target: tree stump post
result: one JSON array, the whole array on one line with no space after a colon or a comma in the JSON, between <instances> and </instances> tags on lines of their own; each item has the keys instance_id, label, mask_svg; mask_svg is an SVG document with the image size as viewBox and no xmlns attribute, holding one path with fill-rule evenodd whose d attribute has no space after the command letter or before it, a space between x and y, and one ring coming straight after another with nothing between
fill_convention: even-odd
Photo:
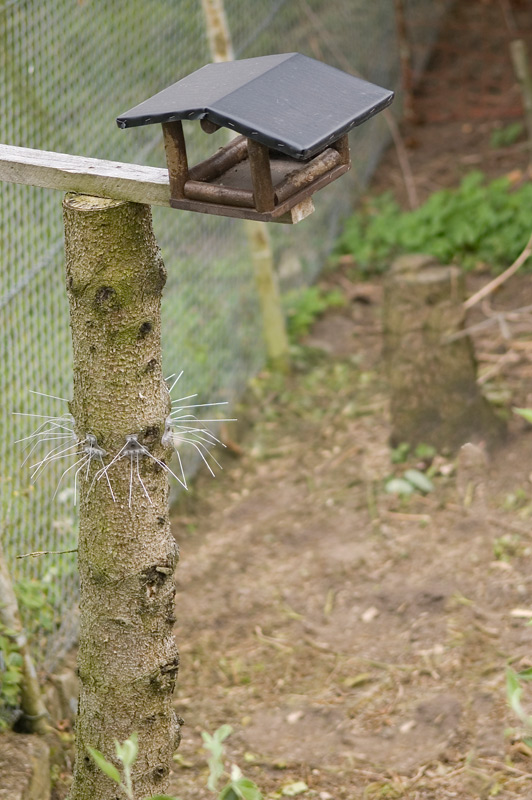
<instances>
[{"instance_id":1,"label":"tree stump post","mask_svg":"<svg viewBox=\"0 0 532 800\"><path fill-rule=\"evenodd\" d=\"M389 383L391 403L392 446L404 442L413 445L423 443L433 445L439 452L454 451L468 441L483 441L489 446L502 438L505 427L482 394L476 382L476 364L471 341L467 336L451 341L446 340L463 328L464 314L463 303L465 289L463 275L457 267L441 265L430 256L410 255L399 258L393 265L385 285L383 315L385 364Z\"/></svg>"},{"instance_id":2,"label":"tree stump post","mask_svg":"<svg viewBox=\"0 0 532 800\"><path fill-rule=\"evenodd\" d=\"M166 274L152 230L150 206L81 195L66 195L63 205L65 230L66 280L70 309L74 359L74 392L71 407L78 440L105 452L101 458L93 458L78 476L80 491L79 571L80 577L80 634L78 664L81 687L79 711L76 726L77 756L70 800L109 800L118 796L117 786L103 774L88 754L88 746L98 749L119 768L113 739L123 741L137 731L139 739L139 757L133 769L134 796L143 797L164 793L172 755L179 742L179 720L173 709L172 698L178 667L178 653L173 637L175 587L173 577L179 551L170 531L167 476L163 465L172 453L164 443L165 420L170 411L170 397L161 371L160 304ZM124 447L132 434L151 456L146 455L136 444ZM97 471L117 457L106 473Z\"/></svg>"}]
</instances>

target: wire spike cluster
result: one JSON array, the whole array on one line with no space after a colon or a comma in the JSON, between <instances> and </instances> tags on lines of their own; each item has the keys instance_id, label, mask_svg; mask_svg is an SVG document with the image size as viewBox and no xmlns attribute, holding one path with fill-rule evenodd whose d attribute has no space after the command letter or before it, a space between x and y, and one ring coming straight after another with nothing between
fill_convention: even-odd
<instances>
[{"instance_id":1,"label":"wire spike cluster","mask_svg":"<svg viewBox=\"0 0 532 800\"><path fill-rule=\"evenodd\" d=\"M233 419L207 419L199 418L193 413L182 413L190 410L216 406L227 405L227 401L200 403L186 403L186 401L191 400L197 397L197 393L172 400L172 410L166 421L163 443L172 446L177 456L182 477L179 481L183 487L187 488L186 479L179 447L181 445L190 445L195 448L212 476L215 477L215 472L206 457L210 458L221 470L221 465L211 452L211 448L218 444L225 448L227 446L206 427L204 423L216 423L237 421ZM170 395L183 374L182 370L177 376L171 375L167 380L176 377L169 390Z\"/></svg>"},{"instance_id":2,"label":"wire spike cluster","mask_svg":"<svg viewBox=\"0 0 532 800\"><path fill-rule=\"evenodd\" d=\"M93 477L88 493L92 491L95 482L105 478L114 503L116 498L109 475L110 468L122 459L129 458L129 495L128 506L132 507L134 483L136 479L149 503L153 503L140 471L140 458L149 458L175 479L184 489L188 489L183 462L179 449L181 445L193 446L214 478L216 474L208 459L222 470L221 465L210 450L216 445L227 446L205 426L209 423L232 422L236 419L201 419L191 410L227 405L226 401L202 403L189 402L199 396L195 393L172 400L172 409L166 420L162 442L163 446L172 447L178 459L180 475L176 474L165 462L155 457L148 448L139 441L139 434L129 434L120 450L105 464L104 457L109 454L98 443L96 436L89 432L81 441L76 435L73 416L68 412L59 416L14 412L18 416L30 417L41 420L34 432L16 441L30 448L21 465L26 464L38 447L44 445L48 448L43 457L29 466L32 482L38 478L50 464L74 458L74 462L68 465L59 478L53 497L55 498L65 477L74 470L74 503L77 499L78 478L81 474L85 481L89 480L91 463L97 462L99 467ZM67 403L66 399L38 391L30 390L32 394ZM170 395L184 373L170 375L166 380L174 380L169 389Z\"/></svg>"},{"instance_id":3,"label":"wire spike cluster","mask_svg":"<svg viewBox=\"0 0 532 800\"><path fill-rule=\"evenodd\" d=\"M165 471L181 483L180 479L170 468L167 464L154 456L149 449L138 441L138 434L131 434L126 436L126 441L120 450L107 465L100 469L95 475L94 480L99 480L105 475L108 480L108 471L117 461L130 457L129 502L128 504L131 509L132 502L132 495L134 475L136 476L148 501L153 505L152 501L145 484L140 474L139 463L139 458L144 457L149 458L157 464Z\"/></svg>"},{"instance_id":4,"label":"wire spike cluster","mask_svg":"<svg viewBox=\"0 0 532 800\"><path fill-rule=\"evenodd\" d=\"M28 466L32 471L30 477L33 483L50 464L72 458L77 459L62 472L53 495L53 500L57 496L63 480L67 474L77 467L74 474L74 504L77 499L78 476L85 469L85 480L88 480L91 463L96 460L103 464L103 457L108 454L99 446L96 437L92 434L88 434L81 440L76 436L73 417L69 412L58 416L15 412L14 415L30 417L43 420L30 435L20 438L16 443L24 443L29 450L20 466L24 466L31 458L36 449L45 444L49 448L39 460ZM33 394L67 403L67 399L33 390L29 390ZM114 499L112 487L109 481L109 488Z\"/></svg>"}]
</instances>

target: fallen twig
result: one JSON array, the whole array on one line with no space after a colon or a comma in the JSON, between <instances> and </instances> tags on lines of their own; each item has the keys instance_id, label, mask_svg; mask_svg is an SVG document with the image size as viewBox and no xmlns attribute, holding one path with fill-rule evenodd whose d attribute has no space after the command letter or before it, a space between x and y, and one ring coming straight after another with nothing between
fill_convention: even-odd
<instances>
[{"instance_id":1,"label":"fallen twig","mask_svg":"<svg viewBox=\"0 0 532 800\"><path fill-rule=\"evenodd\" d=\"M521 360L519 356L511 350L510 350L501 356L497 362L484 373L477 378L477 384L481 386L488 382L493 377L500 372L500 371L507 363L517 363Z\"/></svg>"},{"instance_id":2,"label":"fallen twig","mask_svg":"<svg viewBox=\"0 0 532 800\"><path fill-rule=\"evenodd\" d=\"M531 235L523 251L509 268L496 278L490 282L464 302L464 309L469 309L500 286L513 275L517 272L520 267L524 264L532 253L532 235Z\"/></svg>"},{"instance_id":3,"label":"fallen twig","mask_svg":"<svg viewBox=\"0 0 532 800\"><path fill-rule=\"evenodd\" d=\"M508 772L508 773L516 775L521 776L526 779L532 779L532 774L523 771L502 762L487 758L479 756L477 760L484 763L497 768L502 771Z\"/></svg>"},{"instance_id":4,"label":"fallen twig","mask_svg":"<svg viewBox=\"0 0 532 800\"><path fill-rule=\"evenodd\" d=\"M35 557L45 555L51 555L71 553L77 552L77 547L72 549L57 551L36 551L24 554L17 555L16 558L19 559L31 557Z\"/></svg>"},{"instance_id":5,"label":"fallen twig","mask_svg":"<svg viewBox=\"0 0 532 800\"><path fill-rule=\"evenodd\" d=\"M386 515L394 519L404 521L431 522L431 516L427 514L418 514L398 512L388 511L387 510Z\"/></svg>"},{"instance_id":6,"label":"fallen twig","mask_svg":"<svg viewBox=\"0 0 532 800\"><path fill-rule=\"evenodd\" d=\"M264 634L261 627L258 624L255 628L255 634L259 640L274 647L282 652L286 652L289 653L293 652L293 648L282 641L273 637Z\"/></svg>"},{"instance_id":7,"label":"fallen twig","mask_svg":"<svg viewBox=\"0 0 532 800\"><path fill-rule=\"evenodd\" d=\"M470 334L481 330L487 328L491 325L496 324L500 324L500 317L510 321L515 317L532 313L532 305L530 305L507 311L494 312L489 318L461 330L445 338L443 343L447 344L451 343Z\"/></svg>"}]
</instances>

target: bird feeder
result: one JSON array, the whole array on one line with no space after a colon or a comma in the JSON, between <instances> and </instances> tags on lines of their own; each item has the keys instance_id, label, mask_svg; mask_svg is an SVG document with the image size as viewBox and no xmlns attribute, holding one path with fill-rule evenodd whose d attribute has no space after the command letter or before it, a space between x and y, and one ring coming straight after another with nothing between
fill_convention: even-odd
<instances>
[{"instance_id":1,"label":"bird feeder","mask_svg":"<svg viewBox=\"0 0 532 800\"><path fill-rule=\"evenodd\" d=\"M345 173L351 166L347 132L366 121L391 103L394 93L296 52L207 65L117 117L118 126L122 128L161 123L168 167L172 208L261 221L297 222L313 211L311 195ZM210 134L224 126L239 135L204 161L189 168L182 120L199 120L204 132Z\"/></svg>"}]
</instances>

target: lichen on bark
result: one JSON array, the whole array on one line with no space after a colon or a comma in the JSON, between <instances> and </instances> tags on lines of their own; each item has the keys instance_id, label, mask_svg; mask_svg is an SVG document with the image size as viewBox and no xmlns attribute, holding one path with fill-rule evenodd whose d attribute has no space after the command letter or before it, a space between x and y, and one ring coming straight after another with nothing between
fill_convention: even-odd
<instances>
[{"instance_id":1,"label":"lichen on bark","mask_svg":"<svg viewBox=\"0 0 532 800\"><path fill-rule=\"evenodd\" d=\"M139 756L133 773L136 796L143 797L164 792L172 754L179 743L179 722L171 703L178 667L178 652L172 635L175 587L173 577L179 551L170 531L167 472L154 460L141 454L138 459L124 455L108 469L114 499L96 458L80 481L80 523L78 556L80 580L80 636L78 661L81 690L76 732L77 757L70 800L109 800L116 796L116 786L96 767L86 748L92 746L116 763L114 740L122 741L136 731L139 737ZM161 369L160 304L166 273L152 230L150 206L77 195L66 195L63 205L65 230L66 280L70 308L74 361L74 390L71 408L79 440L92 433L105 453L106 466L125 444L127 435L134 434L158 461L166 462L171 455L162 440L171 402Z\"/></svg>"}]
</instances>

